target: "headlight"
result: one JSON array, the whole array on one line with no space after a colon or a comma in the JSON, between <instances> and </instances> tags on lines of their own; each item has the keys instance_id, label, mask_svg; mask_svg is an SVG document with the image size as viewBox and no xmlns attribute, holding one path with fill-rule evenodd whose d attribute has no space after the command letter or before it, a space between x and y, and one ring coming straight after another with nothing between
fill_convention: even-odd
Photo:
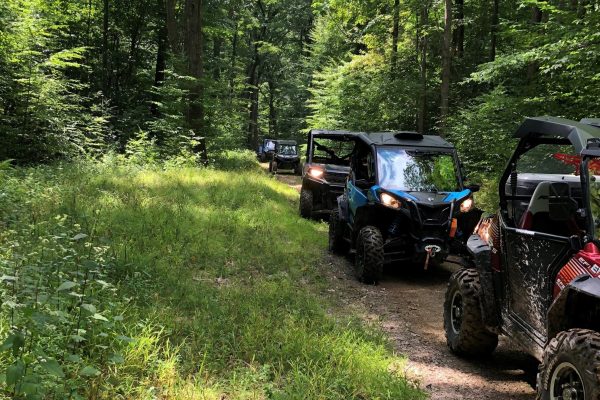
<instances>
[{"instance_id":1,"label":"headlight","mask_svg":"<svg viewBox=\"0 0 600 400\"><path fill-rule=\"evenodd\" d=\"M382 193L381 192L380 197L382 204L388 207L392 208L397 209L401 207L401 202L392 196L386 193Z\"/></svg>"},{"instance_id":2,"label":"headlight","mask_svg":"<svg viewBox=\"0 0 600 400\"><path fill-rule=\"evenodd\" d=\"M320 178L323 176L324 172L323 170L314 168L312 168L308 171L309 175L310 175L315 178Z\"/></svg>"},{"instance_id":3,"label":"headlight","mask_svg":"<svg viewBox=\"0 0 600 400\"><path fill-rule=\"evenodd\" d=\"M468 198L461 203L460 208L460 212L461 212L465 213L470 211L472 208L474 203L472 198Z\"/></svg>"}]
</instances>

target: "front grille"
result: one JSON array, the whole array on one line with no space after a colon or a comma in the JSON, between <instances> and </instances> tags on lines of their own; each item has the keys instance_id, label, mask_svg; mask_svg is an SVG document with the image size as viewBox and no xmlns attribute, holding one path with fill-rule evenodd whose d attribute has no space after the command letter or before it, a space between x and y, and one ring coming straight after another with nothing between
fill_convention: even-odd
<instances>
[{"instance_id":1,"label":"front grille","mask_svg":"<svg viewBox=\"0 0 600 400\"><path fill-rule=\"evenodd\" d=\"M339 174L327 173L325 175L325 180L329 183L333 185L343 186L346 182L347 175L343 174Z\"/></svg>"},{"instance_id":2,"label":"front grille","mask_svg":"<svg viewBox=\"0 0 600 400\"><path fill-rule=\"evenodd\" d=\"M450 207L446 206L428 207L430 206L419 205L419 210L423 224L442 224L448 221L450 216Z\"/></svg>"}]
</instances>

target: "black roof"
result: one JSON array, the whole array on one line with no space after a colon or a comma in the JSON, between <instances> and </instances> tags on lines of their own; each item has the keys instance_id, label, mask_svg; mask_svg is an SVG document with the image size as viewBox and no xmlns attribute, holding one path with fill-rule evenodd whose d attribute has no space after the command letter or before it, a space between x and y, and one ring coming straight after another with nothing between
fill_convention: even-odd
<instances>
[{"instance_id":1,"label":"black roof","mask_svg":"<svg viewBox=\"0 0 600 400\"><path fill-rule=\"evenodd\" d=\"M309 136L326 139L339 140L350 140L362 132L355 132L344 130L328 130L314 129L309 132Z\"/></svg>"},{"instance_id":2,"label":"black roof","mask_svg":"<svg viewBox=\"0 0 600 400\"><path fill-rule=\"evenodd\" d=\"M587 125L591 125L600 128L600 119L592 118L584 118L579 122Z\"/></svg>"},{"instance_id":3,"label":"black roof","mask_svg":"<svg viewBox=\"0 0 600 400\"><path fill-rule=\"evenodd\" d=\"M316 129L312 129L311 131L310 129L310 134L315 135L332 135L330 136L340 135L344 136L345 135L356 135L362 132L356 132L345 130L328 130Z\"/></svg>"},{"instance_id":4,"label":"black roof","mask_svg":"<svg viewBox=\"0 0 600 400\"><path fill-rule=\"evenodd\" d=\"M454 149L454 146L439 136L435 135L422 135L415 132L403 131L396 131L392 132L383 132L363 133L359 134L359 138L363 140L367 144L376 146L381 145L402 146L423 147Z\"/></svg>"},{"instance_id":5,"label":"black roof","mask_svg":"<svg viewBox=\"0 0 600 400\"><path fill-rule=\"evenodd\" d=\"M543 137L554 138L565 138L569 140L574 147L577 153L585 150L588 140L594 138L600 138L600 128L595 126L592 122L597 122L597 120L583 120L579 122L557 117L544 116L538 117L527 118L515 132L514 137L521 138L539 138Z\"/></svg>"},{"instance_id":6,"label":"black roof","mask_svg":"<svg viewBox=\"0 0 600 400\"><path fill-rule=\"evenodd\" d=\"M276 140L277 145L297 145L297 142L294 140Z\"/></svg>"}]
</instances>

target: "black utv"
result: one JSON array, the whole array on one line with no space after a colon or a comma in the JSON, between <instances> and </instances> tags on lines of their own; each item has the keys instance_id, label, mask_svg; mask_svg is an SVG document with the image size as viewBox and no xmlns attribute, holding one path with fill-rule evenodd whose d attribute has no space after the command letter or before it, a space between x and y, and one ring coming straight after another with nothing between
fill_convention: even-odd
<instances>
[{"instance_id":1,"label":"black utv","mask_svg":"<svg viewBox=\"0 0 600 400\"><path fill-rule=\"evenodd\" d=\"M343 192L349 170L350 156L354 148L354 143L353 139L356 133L346 131L310 130L308 137L306 156L306 161L304 165L302 184L299 207L300 215L305 218L309 218L321 216L328 216L331 211L337 204L337 197Z\"/></svg>"},{"instance_id":2,"label":"black utv","mask_svg":"<svg viewBox=\"0 0 600 400\"><path fill-rule=\"evenodd\" d=\"M478 221L481 214L474 208L473 193L479 189L478 185L465 186L457 153L454 147L439 136L418 134L413 132L383 132L379 133L362 133L355 136L355 147L350 158L351 167L343 195L338 198L338 205L331 214L329 244L332 252L343 253L355 248L355 271L358 279L366 283L376 283L382 275L384 264L419 263L426 268L431 261L444 261L450 253L459 253Z\"/></svg>"},{"instance_id":3,"label":"black utv","mask_svg":"<svg viewBox=\"0 0 600 400\"><path fill-rule=\"evenodd\" d=\"M262 142L258 147L257 152L257 157L259 161L264 163L272 158L272 155L275 150L277 140L273 139L265 138Z\"/></svg>"},{"instance_id":4,"label":"black utv","mask_svg":"<svg viewBox=\"0 0 600 400\"><path fill-rule=\"evenodd\" d=\"M300 175L302 171L300 157L296 141L290 140L277 140L275 143L275 147L273 152L271 155L271 159L269 163L269 171L275 173L280 169L289 170L293 170L295 174Z\"/></svg>"},{"instance_id":5,"label":"black utv","mask_svg":"<svg viewBox=\"0 0 600 400\"><path fill-rule=\"evenodd\" d=\"M483 218L466 245L472 256L472 265L453 274L449 283L444 306L444 322L448 346L456 355L479 356L491 353L496 348L499 334L508 336L512 345L536 357L540 362L537 384L538 399L600 400L600 128L592 126L593 121L578 122L552 117L527 118L516 132L519 143L499 182L500 209L496 215Z\"/></svg>"}]
</instances>

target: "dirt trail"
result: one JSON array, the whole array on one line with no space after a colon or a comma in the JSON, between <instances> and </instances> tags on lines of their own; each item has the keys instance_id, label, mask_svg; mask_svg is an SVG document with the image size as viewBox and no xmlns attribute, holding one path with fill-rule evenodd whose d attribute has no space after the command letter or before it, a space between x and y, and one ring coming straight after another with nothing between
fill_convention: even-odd
<instances>
[{"instance_id":1,"label":"dirt trail","mask_svg":"<svg viewBox=\"0 0 600 400\"><path fill-rule=\"evenodd\" d=\"M326 274L330 276L331 286L327 292L346 305L353 308L368 321L380 324L392 341L397 352L409 357L406 374L411 378L417 379L433 400L486 399L499 399L530 400L535 398L535 391L532 386L537 372L537 363L527 355L511 350L502 339L496 352L484 360L463 360L451 354L446 345L443 326L443 302L448 278L457 267L451 264L434 267L424 271L414 268L406 270L388 268L381 283L376 286L369 286L358 283L352 274L352 262L348 259L325 254L323 266ZM301 185L299 176L277 173L277 179L299 190Z\"/></svg>"}]
</instances>

